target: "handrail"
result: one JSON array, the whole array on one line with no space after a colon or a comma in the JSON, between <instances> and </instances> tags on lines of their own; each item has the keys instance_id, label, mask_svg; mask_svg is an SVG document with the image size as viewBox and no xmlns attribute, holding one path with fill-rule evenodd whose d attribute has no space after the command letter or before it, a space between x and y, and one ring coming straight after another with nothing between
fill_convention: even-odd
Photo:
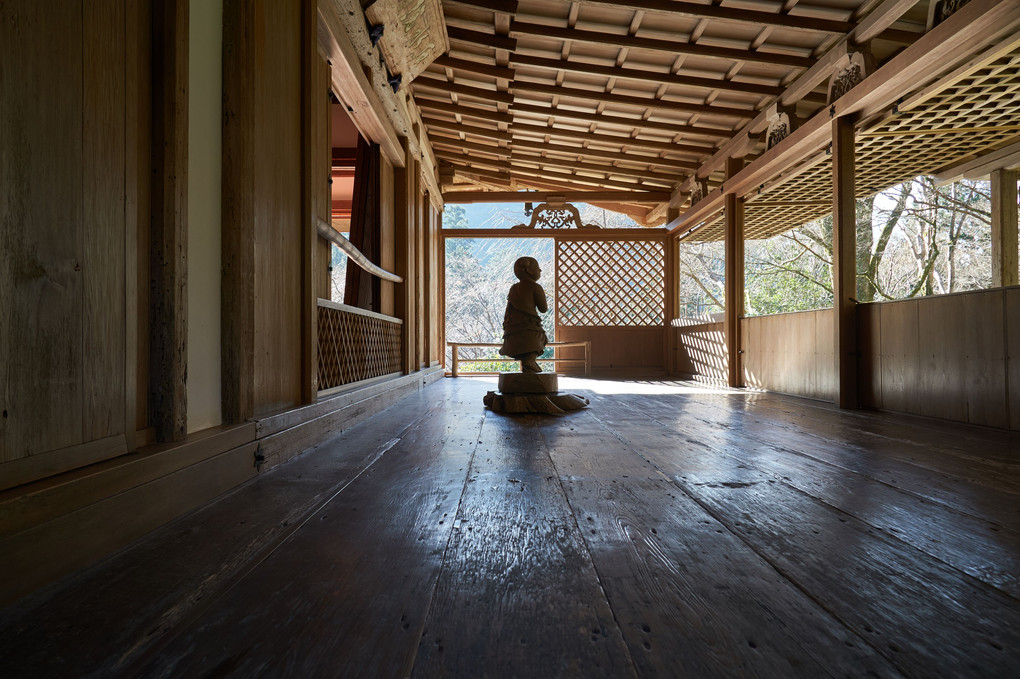
<instances>
[{"instance_id":1,"label":"handrail","mask_svg":"<svg viewBox=\"0 0 1020 679\"><path fill-rule=\"evenodd\" d=\"M467 362L517 363L518 359L506 358L460 359L459 354L459 348L463 347L476 348L497 348L503 345L499 343L473 343L447 342L447 346L452 348L452 356L451 377L459 377L459 363L463 360ZM591 376L591 341L585 340L583 341L561 342L551 342L546 345L556 348L561 347L585 347L584 358L538 358L537 361L558 363L584 361L585 371L585 376ZM475 372L469 373L478 375L499 373L491 372Z\"/></svg>"},{"instance_id":2,"label":"handrail","mask_svg":"<svg viewBox=\"0 0 1020 679\"><path fill-rule=\"evenodd\" d=\"M319 218L317 226L318 235L335 244L348 255L351 261L367 272L385 280L400 283L404 281L403 277L388 271L371 262L363 253L346 238L323 219Z\"/></svg>"}]
</instances>

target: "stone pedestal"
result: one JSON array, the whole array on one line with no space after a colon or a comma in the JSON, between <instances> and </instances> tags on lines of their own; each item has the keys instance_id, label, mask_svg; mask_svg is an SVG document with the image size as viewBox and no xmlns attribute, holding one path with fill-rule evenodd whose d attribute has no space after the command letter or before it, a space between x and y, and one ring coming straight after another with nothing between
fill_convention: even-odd
<instances>
[{"instance_id":1,"label":"stone pedestal","mask_svg":"<svg viewBox=\"0 0 1020 679\"><path fill-rule=\"evenodd\" d=\"M484 404L496 412L517 413L526 413L563 414L568 411L584 408L589 403L587 399L576 395L560 393L558 389L558 376L553 373L504 373L499 376L499 392L488 392L483 399Z\"/></svg>"}]
</instances>

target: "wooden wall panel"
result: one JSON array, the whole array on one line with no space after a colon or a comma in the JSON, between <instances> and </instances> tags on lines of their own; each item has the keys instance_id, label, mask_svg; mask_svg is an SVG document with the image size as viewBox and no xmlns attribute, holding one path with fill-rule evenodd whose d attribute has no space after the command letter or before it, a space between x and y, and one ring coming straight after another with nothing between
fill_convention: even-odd
<instances>
[{"instance_id":1,"label":"wooden wall panel","mask_svg":"<svg viewBox=\"0 0 1020 679\"><path fill-rule=\"evenodd\" d=\"M880 397L882 388L881 375L882 360L881 353L881 306L873 304L865 304L857 306L857 344L860 355L858 383L860 401L862 407L872 407Z\"/></svg>"},{"instance_id":2,"label":"wooden wall panel","mask_svg":"<svg viewBox=\"0 0 1020 679\"><path fill-rule=\"evenodd\" d=\"M874 407L906 412L920 412L917 388L920 382L920 364L917 307L916 299L879 305L880 338L879 343L881 393Z\"/></svg>"},{"instance_id":3,"label":"wooden wall panel","mask_svg":"<svg viewBox=\"0 0 1020 679\"><path fill-rule=\"evenodd\" d=\"M83 350L85 359L83 367L83 438L86 442L125 432L125 258L125 56L124 33L110 30L125 25L125 0L85 1L83 40L83 162L82 173L84 206L83 223L85 227L83 281Z\"/></svg>"},{"instance_id":4,"label":"wooden wall panel","mask_svg":"<svg viewBox=\"0 0 1020 679\"><path fill-rule=\"evenodd\" d=\"M727 380L727 356L724 332L724 322L715 322L674 328L670 328L676 358L675 369L679 376L703 378L710 381L725 384Z\"/></svg>"},{"instance_id":5,"label":"wooden wall panel","mask_svg":"<svg viewBox=\"0 0 1020 679\"><path fill-rule=\"evenodd\" d=\"M81 3L69 3L58 11L34 0L19 0L0 4L0 61L3 71L0 104L0 308L0 461L5 462L82 442L83 293L86 262L84 253L82 152L83 88L81 69L68 69L82 59Z\"/></svg>"},{"instance_id":6,"label":"wooden wall panel","mask_svg":"<svg viewBox=\"0 0 1020 679\"><path fill-rule=\"evenodd\" d=\"M667 329L659 326L606 327L586 326L557 326L556 331L556 341L591 341L592 374L639 376L660 376L665 374L666 370L663 360ZM564 350L562 356L584 355L572 351Z\"/></svg>"},{"instance_id":7,"label":"wooden wall panel","mask_svg":"<svg viewBox=\"0 0 1020 679\"><path fill-rule=\"evenodd\" d=\"M303 235L302 206L301 7L299 3L259 2L255 11L256 98L255 143L255 362L254 409L256 414L263 414L299 404L302 396L302 313Z\"/></svg>"},{"instance_id":8,"label":"wooden wall panel","mask_svg":"<svg viewBox=\"0 0 1020 679\"><path fill-rule=\"evenodd\" d=\"M835 380L832 347L833 320L831 308L811 311L782 314L742 319L742 348L744 352L744 380L748 386L813 398L831 400L835 395Z\"/></svg>"},{"instance_id":9,"label":"wooden wall panel","mask_svg":"<svg viewBox=\"0 0 1020 679\"><path fill-rule=\"evenodd\" d=\"M1009 423L1011 429L1020 430L1020 288L1009 288L1004 290L1004 312L1006 320L1006 356L1007 366L1006 377L1008 388L1006 393L1009 410Z\"/></svg>"},{"instance_id":10,"label":"wooden wall panel","mask_svg":"<svg viewBox=\"0 0 1020 679\"><path fill-rule=\"evenodd\" d=\"M1006 403L1005 337L1002 290L992 290L974 294L962 294L918 300L918 326L921 349L921 372L920 397L922 414L949 419L999 427L1009 426Z\"/></svg>"}]
</instances>

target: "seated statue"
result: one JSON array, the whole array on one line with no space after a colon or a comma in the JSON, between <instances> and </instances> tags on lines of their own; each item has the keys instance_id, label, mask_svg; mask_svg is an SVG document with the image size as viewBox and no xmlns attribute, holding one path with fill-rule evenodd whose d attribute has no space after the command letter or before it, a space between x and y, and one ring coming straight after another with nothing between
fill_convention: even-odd
<instances>
[{"instance_id":1,"label":"seated statue","mask_svg":"<svg viewBox=\"0 0 1020 679\"><path fill-rule=\"evenodd\" d=\"M523 373L537 373L542 371L536 359L545 349L548 339L543 327L539 314L547 311L548 307L544 289L536 282L542 274L538 263L533 257L521 257L514 263L514 272L519 281L510 288L503 324L503 343L499 354L520 360Z\"/></svg>"}]
</instances>

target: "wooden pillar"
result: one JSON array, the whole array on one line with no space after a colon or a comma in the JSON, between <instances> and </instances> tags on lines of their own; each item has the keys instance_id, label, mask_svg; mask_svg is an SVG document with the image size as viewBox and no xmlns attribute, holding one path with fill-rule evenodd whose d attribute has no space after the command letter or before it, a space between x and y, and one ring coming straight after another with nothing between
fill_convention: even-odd
<instances>
[{"instance_id":1,"label":"wooden pillar","mask_svg":"<svg viewBox=\"0 0 1020 679\"><path fill-rule=\"evenodd\" d=\"M833 120L832 155L833 209L832 249L833 253L834 329L834 355L837 389L836 404L841 408L853 409L858 407L856 325L856 221L854 131L853 120L847 116Z\"/></svg>"},{"instance_id":2,"label":"wooden pillar","mask_svg":"<svg viewBox=\"0 0 1020 679\"><path fill-rule=\"evenodd\" d=\"M156 0L152 12L153 66L152 183L150 262L150 345L149 414L158 441L180 440L187 435L187 222L189 0Z\"/></svg>"},{"instance_id":3,"label":"wooden pillar","mask_svg":"<svg viewBox=\"0 0 1020 679\"><path fill-rule=\"evenodd\" d=\"M740 320L744 314L744 211L743 200L734 193L726 193L724 197L725 238L724 245L725 291L724 330L727 355L727 384L732 387L743 387L743 380L741 355ZM742 166L742 159L727 159L727 180L738 172Z\"/></svg>"},{"instance_id":4,"label":"wooden pillar","mask_svg":"<svg viewBox=\"0 0 1020 679\"><path fill-rule=\"evenodd\" d=\"M1019 284L1018 275L1018 204L1017 183L1020 172L999 169L991 173L991 215L992 283L993 287L1015 286Z\"/></svg>"},{"instance_id":5,"label":"wooden pillar","mask_svg":"<svg viewBox=\"0 0 1020 679\"><path fill-rule=\"evenodd\" d=\"M255 0L223 0L223 104L222 217L221 221L222 265L221 300L222 412L224 424L235 424L251 418L254 412L255 278L255 189L255 110L256 106L255 53Z\"/></svg>"},{"instance_id":6,"label":"wooden pillar","mask_svg":"<svg viewBox=\"0 0 1020 679\"><path fill-rule=\"evenodd\" d=\"M317 13L315 0L302 0L301 15L302 129L302 233L302 282L301 397L304 404L317 401L317 338L317 298L316 289L318 232L317 227L319 209L318 200L327 181L326 168L321 164L322 148L331 144L325 136L326 125L325 116L327 83L320 72L317 44Z\"/></svg>"},{"instance_id":7,"label":"wooden pillar","mask_svg":"<svg viewBox=\"0 0 1020 679\"><path fill-rule=\"evenodd\" d=\"M416 281L415 226L417 212L416 179L413 156L406 138L402 138L405 161L404 167L394 169L395 183L394 197L396 206L395 223L396 251L395 258L396 272L405 279L397 286L396 297L397 316L403 320L401 331L402 351L402 368L405 375L416 371L416 294L415 285Z\"/></svg>"},{"instance_id":8,"label":"wooden pillar","mask_svg":"<svg viewBox=\"0 0 1020 679\"><path fill-rule=\"evenodd\" d=\"M664 283L665 287L664 304L664 326L665 340L663 344L666 354L664 358L664 364L668 375L674 375L676 371L676 356L677 348L674 342L675 333L672 327L672 320L677 317L678 297L677 275L679 246L677 237L667 236L662 240L664 251Z\"/></svg>"}]
</instances>

